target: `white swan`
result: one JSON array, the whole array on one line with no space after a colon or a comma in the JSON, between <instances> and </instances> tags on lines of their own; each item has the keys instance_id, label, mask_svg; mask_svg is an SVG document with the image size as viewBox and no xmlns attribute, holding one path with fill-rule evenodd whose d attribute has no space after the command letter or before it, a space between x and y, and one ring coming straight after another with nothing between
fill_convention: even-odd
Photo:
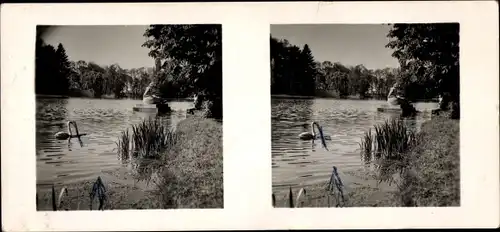
<instances>
[{"instance_id":1,"label":"white swan","mask_svg":"<svg viewBox=\"0 0 500 232\"><path fill-rule=\"evenodd\" d=\"M322 129L319 125L318 123L313 121L312 123L311 121L311 132L304 132L299 134L299 138L302 140L311 140L313 141L319 137L321 139L322 143L322 144L328 151L326 144L325 139L331 139L330 136L324 136L323 133ZM314 128L315 124L319 132L319 136L316 135Z\"/></svg>"},{"instance_id":2,"label":"white swan","mask_svg":"<svg viewBox=\"0 0 500 232\"><path fill-rule=\"evenodd\" d=\"M75 121L69 121L67 122L68 132L57 132L55 135L56 138L60 140L63 140L71 138L78 138L82 136L87 135L85 133L81 134L80 135ZM75 127L76 135L73 135L71 129L71 125L72 125Z\"/></svg>"},{"instance_id":3,"label":"white swan","mask_svg":"<svg viewBox=\"0 0 500 232\"><path fill-rule=\"evenodd\" d=\"M311 132L304 132L299 134L299 138L303 140L314 140L319 138L322 137L325 139L331 139L330 136L326 135L323 135L322 129L317 122L312 122L311 125ZM314 126L315 124L317 128L320 133L320 136L319 136L315 133Z\"/></svg>"}]
</instances>

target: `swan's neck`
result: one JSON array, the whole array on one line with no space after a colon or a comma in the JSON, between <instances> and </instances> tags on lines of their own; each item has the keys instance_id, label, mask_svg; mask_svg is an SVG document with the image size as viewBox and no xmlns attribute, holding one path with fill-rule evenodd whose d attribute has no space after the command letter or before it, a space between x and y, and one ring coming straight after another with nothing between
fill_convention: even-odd
<instances>
[{"instance_id":1,"label":"swan's neck","mask_svg":"<svg viewBox=\"0 0 500 232\"><path fill-rule=\"evenodd\" d=\"M316 125L317 127L317 123L316 122L312 122L311 124L311 128L312 136L315 137L316 137L315 129L314 126Z\"/></svg>"},{"instance_id":2,"label":"swan's neck","mask_svg":"<svg viewBox=\"0 0 500 232\"><path fill-rule=\"evenodd\" d=\"M71 137L72 134L71 125L73 123L69 122L67 124L68 129L68 133Z\"/></svg>"},{"instance_id":3,"label":"swan's neck","mask_svg":"<svg viewBox=\"0 0 500 232\"><path fill-rule=\"evenodd\" d=\"M71 137L72 135L71 125L73 125L75 129L76 135L79 136L79 133L78 128L76 124L76 122L70 122L72 121L68 122L68 132Z\"/></svg>"}]
</instances>

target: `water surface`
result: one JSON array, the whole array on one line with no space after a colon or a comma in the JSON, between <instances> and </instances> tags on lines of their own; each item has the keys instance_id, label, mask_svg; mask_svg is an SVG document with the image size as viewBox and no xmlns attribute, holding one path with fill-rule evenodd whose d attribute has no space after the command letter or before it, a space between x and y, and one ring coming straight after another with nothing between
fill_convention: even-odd
<instances>
[{"instance_id":1,"label":"water surface","mask_svg":"<svg viewBox=\"0 0 500 232\"><path fill-rule=\"evenodd\" d=\"M365 131L377 124L391 118L400 117L397 113L378 112L376 108L385 105L385 101L373 100L300 99L272 99L272 167L273 191L282 191L290 186L294 187L303 187L328 181L333 165L337 166L342 179L346 176L342 173L357 171L363 167L360 158L360 143ZM322 126L324 134L330 136L331 140L326 141L329 151L322 148L321 142L317 140L313 145L310 141L303 141L298 138L299 133L312 130L309 125L312 121L316 121ZM424 113L405 121L413 128L418 131L422 122L429 119L431 115L430 110L436 107L437 103L416 103L415 107ZM343 179L344 182L349 182L349 179Z\"/></svg>"},{"instance_id":2,"label":"water surface","mask_svg":"<svg viewBox=\"0 0 500 232\"><path fill-rule=\"evenodd\" d=\"M36 98L36 144L37 186L44 187L54 184L68 184L97 177L101 172L113 170L122 167L121 161L118 159L116 151L118 138L123 130L129 129L132 124L140 123L144 118L156 116L155 114L138 112L133 112L132 107L143 102L139 100L131 100L71 98L66 99ZM173 112L159 118L173 128L177 123L186 117L186 110L192 107L192 102L180 101L175 101L170 103ZM67 120L76 120L79 133L88 133L81 139L83 146L81 147L78 139L72 139L70 143L66 140L58 140L54 138L54 134L60 131L67 131Z\"/></svg>"}]
</instances>

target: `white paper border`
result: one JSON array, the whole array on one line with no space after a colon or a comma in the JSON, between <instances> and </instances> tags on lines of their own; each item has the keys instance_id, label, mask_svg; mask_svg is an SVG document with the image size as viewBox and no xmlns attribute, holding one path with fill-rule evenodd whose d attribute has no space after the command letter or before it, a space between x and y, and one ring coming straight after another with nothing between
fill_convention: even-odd
<instances>
[{"instance_id":1,"label":"white paper border","mask_svg":"<svg viewBox=\"0 0 500 232\"><path fill-rule=\"evenodd\" d=\"M1 13L2 135L2 225L6 231L45 230L156 230L243 229L378 228L466 227L498 227L499 219L498 78L498 5L495 1L423 2L358 2L322 3L314 2L292 3L206 3L156 4L33 4L20 5L3 4ZM448 208L360 208L318 209L272 209L271 204L271 164L269 32L270 24L351 23L388 23L392 22L460 22L461 102L461 159L462 207ZM35 28L36 24L57 25L137 25L171 23L223 23L224 140L224 209L204 210L129 210L96 212L35 212L35 141L34 58Z\"/></svg>"}]
</instances>

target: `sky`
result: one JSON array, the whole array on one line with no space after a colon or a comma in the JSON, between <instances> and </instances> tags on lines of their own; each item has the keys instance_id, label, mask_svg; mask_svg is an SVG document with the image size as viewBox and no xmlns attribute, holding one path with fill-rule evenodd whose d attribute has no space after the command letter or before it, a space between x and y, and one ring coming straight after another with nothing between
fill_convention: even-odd
<instances>
[{"instance_id":1,"label":"sky","mask_svg":"<svg viewBox=\"0 0 500 232\"><path fill-rule=\"evenodd\" d=\"M331 61L332 63L339 62L345 65L355 65L362 64L367 68L372 69L390 67L399 67L398 61L391 56L392 50L384 47L389 41L386 36L391 26L379 24L321 24L311 25L303 24L301 25L271 25L271 35L276 38L287 39L289 43L303 48L304 44L308 44L315 59L320 62L327 61Z\"/></svg>"},{"instance_id":2,"label":"sky","mask_svg":"<svg viewBox=\"0 0 500 232\"><path fill-rule=\"evenodd\" d=\"M287 39L292 44L302 47L307 43L312 51L312 53L316 60L322 62L327 60L333 62L340 62L346 65L353 65L362 64L369 69L391 67L398 67L399 65L396 59L391 57L392 50L384 47L388 41L387 34L390 26L377 24L367 25L341 24L317 25L271 25L271 33L273 37ZM110 65L116 63L127 69L154 66L154 60L148 56L149 49L140 46L145 42L144 32L148 25L120 26L112 26L61 26L53 27L42 36L46 43L56 46L62 43L70 60L76 61L81 60L94 62L100 65Z\"/></svg>"},{"instance_id":3,"label":"sky","mask_svg":"<svg viewBox=\"0 0 500 232\"><path fill-rule=\"evenodd\" d=\"M83 60L87 62L91 61L100 65L109 65L117 63L123 68L127 69L145 67L154 67L154 60L148 56L149 49L141 46L145 41L144 33L148 25L118 26L110 25L112 26L61 26L53 27L41 36L45 42L52 45L57 48L58 43L62 43L70 60L73 61Z\"/></svg>"}]
</instances>

